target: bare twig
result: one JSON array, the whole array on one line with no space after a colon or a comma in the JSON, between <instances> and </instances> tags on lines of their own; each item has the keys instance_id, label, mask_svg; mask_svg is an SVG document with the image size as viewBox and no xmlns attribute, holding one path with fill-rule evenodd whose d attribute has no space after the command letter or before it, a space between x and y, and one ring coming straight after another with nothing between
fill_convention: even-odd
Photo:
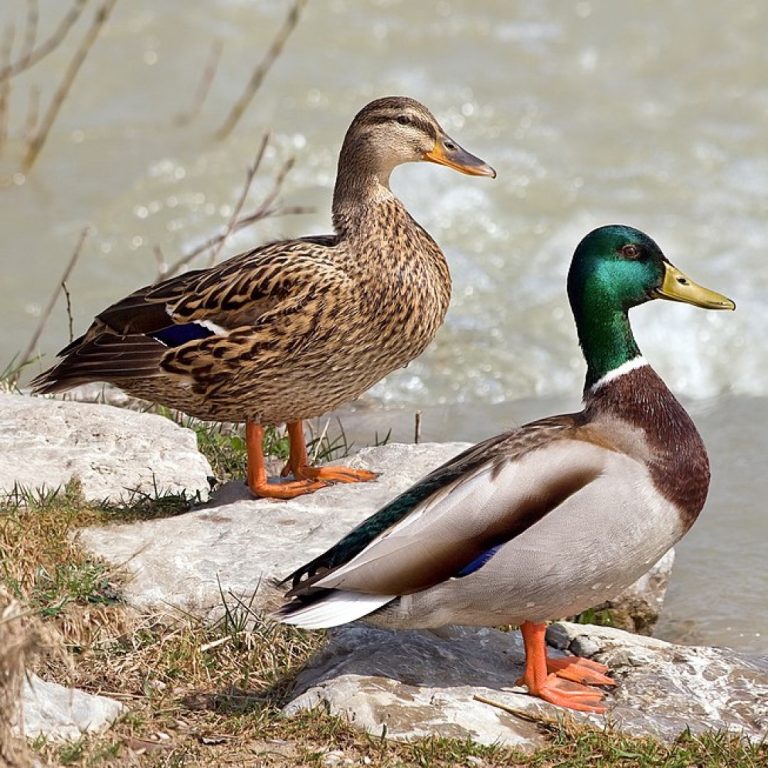
<instances>
[{"instance_id":1,"label":"bare twig","mask_svg":"<svg viewBox=\"0 0 768 768\"><path fill-rule=\"evenodd\" d=\"M71 343L74 338L74 328L71 299L71 296L65 280L62 280L61 284L61 288L65 295L66 303L66 308L68 323L69 342Z\"/></svg>"},{"instance_id":2,"label":"bare twig","mask_svg":"<svg viewBox=\"0 0 768 768\"><path fill-rule=\"evenodd\" d=\"M158 282L165 277L168 269L168 265L160 246L157 245L153 246L153 251L157 264L157 275L156 282Z\"/></svg>"},{"instance_id":3,"label":"bare twig","mask_svg":"<svg viewBox=\"0 0 768 768\"><path fill-rule=\"evenodd\" d=\"M218 140L226 138L238 123L274 63L282 51L290 35L297 25L301 14L308 0L295 0L284 22L262 60L255 69L242 95L233 106L224 122L215 135Z\"/></svg>"},{"instance_id":4,"label":"bare twig","mask_svg":"<svg viewBox=\"0 0 768 768\"><path fill-rule=\"evenodd\" d=\"M51 315L57 300L71 273L80 257L84 243L89 233L89 228L85 227L81 233L79 239L62 276L55 289L41 317L37 327L20 359L19 364L14 375L17 380L20 372L32 356L44 329Z\"/></svg>"},{"instance_id":5,"label":"bare twig","mask_svg":"<svg viewBox=\"0 0 768 768\"><path fill-rule=\"evenodd\" d=\"M29 172L45 143L60 109L68 94L80 68L112 11L118 0L105 0L96 13L86 35L71 61L42 121L41 127L30 143L22 165L24 172Z\"/></svg>"},{"instance_id":6,"label":"bare twig","mask_svg":"<svg viewBox=\"0 0 768 768\"><path fill-rule=\"evenodd\" d=\"M39 19L39 13L38 0L27 0L27 15L25 28L23 45L21 53L21 59L27 58L32 55L37 38Z\"/></svg>"},{"instance_id":7,"label":"bare twig","mask_svg":"<svg viewBox=\"0 0 768 768\"><path fill-rule=\"evenodd\" d=\"M0 81L0 150L1 150L8 136L9 105L11 86L10 81L4 82ZM10 61L15 37L15 28L12 23L6 27L0 47L0 66Z\"/></svg>"},{"instance_id":8,"label":"bare twig","mask_svg":"<svg viewBox=\"0 0 768 768\"><path fill-rule=\"evenodd\" d=\"M88 0L74 0L73 5L61 21L50 37L46 40L36 49L29 50L13 63L5 62L0 67L0 83L28 69L54 50L65 38L80 16Z\"/></svg>"},{"instance_id":9,"label":"bare twig","mask_svg":"<svg viewBox=\"0 0 768 768\"><path fill-rule=\"evenodd\" d=\"M314 211L313 207L303 206L286 206L278 208L271 208L264 211L259 210L249 214L238 220L233 230L234 233L246 228L265 218L280 216L306 214ZM216 246L225 236L223 232L212 237L195 247L167 268L163 275L163 280L178 273L180 269L187 265L198 256Z\"/></svg>"},{"instance_id":10,"label":"bare twig","mask_svg":"<svg viewBox=\"0 0 768 768\"><path fill-rule=\"evenodd\" d=\"M165 279L175 275L197 257L207 251L215 249L210 262L214 262L225 242L231 235L263 219L279 215L293 215L311 212L311 208L300 206L275 207L275 202L278 197L287 174L293 164L292 158L285 162L276 175L271 189L262 201L256 210L239 218L239 213L243 205L255 175L258 171L266 148L267 136L264 137L254 162L248 171L245 183L234 211L224 231L212 237L190 250L169 266L163 264L165 268L157 278Z\"/></svg>"},{"instance_id":11,"label":"bare twig","mask_svg":"<svg viewBox=\"0 0 768 768\"><path fill-rule=\"evenodd\" d=\"M236 203L223 236L215 248L212 250L209 261L209 267L214 265L218 257L227 240L232 233L243 208L254 178L260 166L269 141L269 134L264 134L262 141L253 164L247 169L245 182L240 195Z\"/></svg>"},{"instance_id":12,"label":"bare twig","mask_svg":"<svg viewBox=\"0 0 768 768\"><path fill-rule=\"evenodd\" d=\"M217 72L223 48L223 42L218 39L213 41L207 62L198 85L191 105L188 110L181 112L175 117L174 122L179 126L186 126L199 114L207 98L211 86Z\"/></svg>"},{"instance_id":13,"label":"bare twig","mask_svg":"<svg viewBox=\"0 0 768 768\"><path fill-rule=\"evenodd\" d=\"M553 726L558 724L559 720L543 713L543 712L513 707L504 703L492 700L478 694L474 694L473 700L477 701L502 710L530 722L539 723L549 726Z\"/></svg>"},{"instance_id":14,"label":"bare twig","mask_svg":"<svg viewBox=\"0 0 768 768\"><path fill-rule=\"evenodd\" d=\"M28 143L33 136L39 120L40 97L41 95L39 85L31 85L29 92L29 97L27 113L25 122L24 137Z\"/></svg>"}]
</instances>

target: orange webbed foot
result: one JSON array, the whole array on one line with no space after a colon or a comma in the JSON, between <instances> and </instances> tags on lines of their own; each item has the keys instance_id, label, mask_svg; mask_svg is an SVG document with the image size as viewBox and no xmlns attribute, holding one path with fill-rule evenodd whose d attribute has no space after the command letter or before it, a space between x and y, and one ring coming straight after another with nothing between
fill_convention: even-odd
<instances>
[{"instance_id":1,"label":"orange webbed foot","mask_svg":"<svg viewBox=\"0 0 768 768\"><path fill-rule=\"evenodd\" d=\"M379 477L376 473L361 469L357 469L341 466L326 466L318 467L302 466L294 473L296 477L309 480L319 480L327 482L350 483L371 481Z\"/></svg>"},{"instance_id":2,"label":"orange webbed foot","mask_svg":"<svg viewBox=\"0 0 768 768\"><path fill-rule=\"evenodd\" d=\"M561 678L554 674L550 674L536 690L529 689L529 693L555 705L579 711L602 714L606 711L606 707L600 704L604 697L604 693L597 689Z\"/></svg>"},{"instance_id":3,"label":"orange webbed foot","mask_svg":"<svg viewBox=\"0 0 768 768\"><path fill-rule=\"evenodd\" d=\"M617 683L605 674L608 670L607 666L586 658L574 656L559 658L547 658L547 671L556 675L560 678L585 685L602 685L613 686Z\"/></svg>"},{"instance_id":4,"label":"orange webbed foot","mask_svg":"<svg viewBox=\"0 0 768 768\"><path fill-rule=\"evenodd\" d=\"M262 482L247 482L250 491L259 498L267 498L285 500L312 493L322 488L327 487L326 483L320 481L300 480L299 481L281 482L276 483Z\"/></svg>"}]
</instances>

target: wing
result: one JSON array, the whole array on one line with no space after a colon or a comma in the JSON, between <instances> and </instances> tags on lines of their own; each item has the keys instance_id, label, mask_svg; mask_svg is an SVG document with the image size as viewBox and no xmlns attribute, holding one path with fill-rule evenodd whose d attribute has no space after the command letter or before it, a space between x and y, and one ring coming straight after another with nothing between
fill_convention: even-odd
<instances>
[{"instance_id":1,"label":"wing","mask_svg":"<svg viewBox=\"0 0 768 768\"><path fill-rule=\"evenodd\" d=\"M327 257L327 249L336 245L335 236L320 236L298 240L275 242L232 258L211 269L192 271L140 289L101 312L86 333L59 352L62 362L33 381L33 389L43 392L59 391L86 381L120 379L161 375L169 372L192 376L215 375L221 369L230 370L238 355L227 353L261 325L262 331L272 318L285 318L306 308L308 296L330 292L336 295L347 277ZM216 353L220 341L225 348Z\"/></svg>"},{"instance_id":2,"label":"wing","mask_svg":"<svg viewBox=\"0 0 768 768\"><path fill-rule=\"evenodd\" d=\"M514 538L597 477L603 469L607 447L585 440L580 415L566 415L536 422L483 442L443 465L356 528L337 545L291 575L294 585L288 596L310 595L320 589L339 589L386 595L409 594L460 574L467 567L482 560L495 547Z\"/></svg>"}]
</instances>

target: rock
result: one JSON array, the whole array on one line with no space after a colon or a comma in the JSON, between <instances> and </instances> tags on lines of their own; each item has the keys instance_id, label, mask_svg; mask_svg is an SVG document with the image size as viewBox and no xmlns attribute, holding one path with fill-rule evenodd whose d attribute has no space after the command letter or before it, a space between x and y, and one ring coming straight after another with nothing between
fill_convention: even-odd
<instances>
[{"instance_id":1,"label":"rock","mask_svg":"<svg viewBox=\"0 0 768 768\"><path fill-rule=\"evenodd\" d=\"M677 645L653 638L633 635L611 627L595 627L562 622L549 627L547 639L554 647L595 658L610 667L619 685L609 697L611 717L625 730L635 733L647 733L669 738L689 726L694 733L708 729L737 731L755 739L765 738L768 733L768 657L735 652L725 648Z\"/></svg>"},{"instance_id":2,"label":"rock","mask_svg":"<svg viewBox=\"0 0 768 768\"><path fill-rule=\"evenodd\" d=\"M322 703L333 714L342 716L358 727L376 736L384 735L397 739L437 736L472 740L484 744L501 743L526 748L544 744L544 738L536 724L472 699L474 695L484 696L523 710L535 711L540 707L536 700L521 693L501 693L501 688L512 688L522 669L523 650L519 633L507 633L486 629L447 628L437 633L426 631L387 631L353 623L333 631L329 645L297 678L294 698L283 710L288 716Z\"/></svg>"},{"instance_id":3,"label":"rock","mask_svg":"<svg viewBox=\"0 0 768 768\"><path fill-rule=\"evenodd\" d=\"M45 681L33 674L29 674L22 687L21 704L22 716L20 723L24 737L31 738L42 735L51 740L77 740L84 734L101 730L110 725L119 716L123 709L123 704L103 696L93 695L81 690L68 688L55 683Z\"/></svg>"},{"instance_id":4,"label":"rock","mask_svg":"<svg viewBox=\"0 0 768 768\"><path fill-rule=\"evenodd\" d=\"M395 632L356 624L333 630L328 647L296 678L295 697L283 710L289 715L320 704L369 733L403 739L432 735L472 739L483 744L499 743L533 749L543 741L540 733L533 723L473 698L478 695L515 709L557 718L563 710L522 693L514 684L521 674L524 657L519 633L485 629L452 628L438 633L409 631ZM694 732L710 729L732 729L756 739L765 738L768 709L768 657L750 657L722 649L680 646L610 628L562 623L551 627L547 635L559 646L575 650L608 664L619 686L607 695L608 712L606 717L573 712L575 719L602 725L609 721L620 731L672 740L688 727Z\"/></svg>"},{"instance_id":5,"label":"rock","mask_svg":"<svg viewBox=\"0 0 768 768\"><path fill-rule=\"evenodd\" d=\"M207 505L178 516L123 525L84 529L80 541L96 554L116 564L125 564L132 576L126 586L126 599L137 607L167 609L168 604L204 614L221 604L220 588L248 598L258 589L255 605L262 605L276 594L269 581L282 578L311 557L320 554L354 526L429 471L464 449L466 443L395 445L364 449L343 464L382 472L378 481L353 485L336 485L287 502L252 498L241 480L226 484Z\"/></svg>"},{"instance_id":6,"label":"rock","mask_svg":"<svg viewBox=\"0 0 768 768\"><path fill-rule=\"evenodd\" d=\"M16 485L28 488L58 488L75 476L80 479L85 497L90 500L128 500L137 492L151 495L183 492L207 498L211 468L197 449L195 433L159 415L139 413L114 407L0 393L0 495L11 492Z\"/></svg>"},{"instance_id":7,"label":"rock","mask_svg":"<svg viewBox=\"0 0 768 768\"><path fill-rule=\"evenodd\" d=\"M651 635L659 619L671 574L675 556L674 549L671 549L643 576L614 599L594 607L589 613L602 619L607 618L611 626L640 634Z\"/></svg>"}]
</instances>

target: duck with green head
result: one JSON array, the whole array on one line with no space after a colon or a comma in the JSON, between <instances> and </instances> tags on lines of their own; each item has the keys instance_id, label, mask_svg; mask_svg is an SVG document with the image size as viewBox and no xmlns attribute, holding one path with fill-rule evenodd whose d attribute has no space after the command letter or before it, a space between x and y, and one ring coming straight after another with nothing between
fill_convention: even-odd
<instances>
[{"instance_id":1,"label":"duck with green head","mask_svg":"<svg viewBox=\"0 0 768 768\"><path fill-rule=\"evenodd\" d=\"M613 684L605 666L579 657L546 658L545 621L577 613L616 595L636 580L688 531L704 506L710 479L708 455L693 422L668 388L641 355L627 318L630 308L659 297L711 309L735 309L732 300L693 283L668 261L654 241L634 228L615 225L593 230L576 248L568 278L568 294L587 368L583 411L539 420L481 442L432 472L357 527L333 547L293 573L289 600L278 613L280 621L308 628L332 627L357 619L390 628L432 628L452 624L476 626L521 625L526 654L523 681L531 694L563 707L602 713L604 692L592 686Z\"/></svg>"}]
</instances>

